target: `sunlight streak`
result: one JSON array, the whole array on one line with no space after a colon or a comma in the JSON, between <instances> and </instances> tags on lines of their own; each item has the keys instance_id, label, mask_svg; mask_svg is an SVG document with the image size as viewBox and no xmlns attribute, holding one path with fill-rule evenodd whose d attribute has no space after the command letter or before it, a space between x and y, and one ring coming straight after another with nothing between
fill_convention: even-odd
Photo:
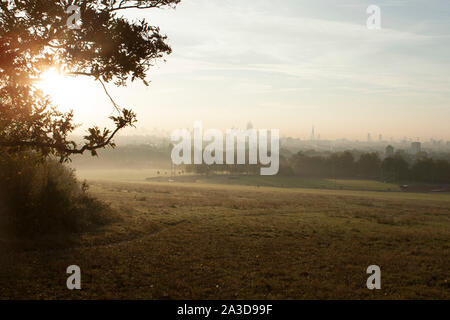
<instances>
[{"instance_id":1,"label":"sunlight streak","mask_svg":"<svg viewBox=\"0 0 450 320\"><path fill-rule=\"evenodd\" d=\"M73 109L75 112L78 107L73 100L75 91L79 91L80 87L80 82L74 77L65 75L57 71L57 69L53 68L44 72L41 76L40 80L36 83L36 87L41 90L47 95L50 96L55 106L62 112L67 112Z\"/></svg>"}]
</instances>

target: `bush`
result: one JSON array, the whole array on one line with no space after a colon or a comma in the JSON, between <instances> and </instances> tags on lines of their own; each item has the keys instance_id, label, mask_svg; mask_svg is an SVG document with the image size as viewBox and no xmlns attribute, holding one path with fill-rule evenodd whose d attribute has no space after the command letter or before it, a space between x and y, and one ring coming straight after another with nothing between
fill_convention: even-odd
<instances>
[{"instance_id":1,"label":"bush","mask_svg":"<svg viewBox=\"0 0 450 320\"><path fill-rule=\"evenodd\" d=\"M30 238L55 234L74 234L106 223L111 220L108 206L92 197L88 194L86 185L78 182L73 170L53 159L43 159L37 153L26 152L10 154L0 152L0 224L3 234L25 238Z\"/></svg>"}]
</instances>

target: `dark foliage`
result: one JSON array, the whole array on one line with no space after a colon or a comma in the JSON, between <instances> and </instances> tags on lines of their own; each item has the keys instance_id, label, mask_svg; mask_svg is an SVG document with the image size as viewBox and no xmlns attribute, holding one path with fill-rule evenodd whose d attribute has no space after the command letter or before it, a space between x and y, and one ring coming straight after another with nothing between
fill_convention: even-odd
<instances>
[{"instance_id":1,"label":"dark foliage","mask_svg":"<svg viewBox=\"0 0 450 320\"><path fill-rule=\"evenodd\" d=\"M14 236L22 238L30 238L58 234L72 234L87 230L107 223L112 220L111 210L107 205L95 199L88 194L86 184L77 182L73 171L55 160L44 159L35 153L26 152L22 153L8 154L4 153L0 154L0 223L3 235Z\"/></svg>"}]
</instances>

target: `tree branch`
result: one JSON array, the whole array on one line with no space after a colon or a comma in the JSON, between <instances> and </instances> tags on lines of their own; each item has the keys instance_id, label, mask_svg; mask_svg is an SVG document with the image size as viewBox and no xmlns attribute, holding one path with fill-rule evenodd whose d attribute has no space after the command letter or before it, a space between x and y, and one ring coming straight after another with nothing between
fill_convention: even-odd
<instances>
[{"instance_id":1,"label":"tree branch","mask_svg":"<svg viewBox=\"0 0 450 320\"><path fill-rule=\"evenodd\" d=\"M112 103L115 109L119 112L121 112L121 108L120 107L113 99L107 90L106 86L105 85L101 79L98 79L98 80L101 84L107 96L108 96Z\"/></svg>"}]
</instances>

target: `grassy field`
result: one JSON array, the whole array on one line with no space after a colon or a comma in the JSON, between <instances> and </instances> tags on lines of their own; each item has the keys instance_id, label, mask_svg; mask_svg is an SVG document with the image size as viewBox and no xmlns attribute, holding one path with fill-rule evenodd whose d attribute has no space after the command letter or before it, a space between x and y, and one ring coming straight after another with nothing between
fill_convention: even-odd
<instances>
[{"instance_id":1,"label":"grassy field","mask_svg":"<svg viewBox=\"0 0 450 320\"><path fill-rule=\"evenodd\" d=\"M108 168L104 169L84 169L77 169L77 174L81 179L110 181L112 180L122 182L133 182L144 181L145 178L152 177L157 177L158 170L162 176L169 176L171 170L163 169L112 169Z\"/></svg>"},{"instance_id":2,"label":"grassy field","mask_svg":"<svg viewBox=\"0 0 450 320\"><path fill-rule=\"evenodd\" d=\"M290 188L308 188L331 189L359 190L376 191L400 191L400 187L395 184L387 183L371 180L337 179L313 178L286 177L284 176L234 176L224 175L198 176L187 174L173 178L176 181L207 183L210 184L218 184L271 187ZM141 182L147 179L166 181L170 179L170 170L164 169L147 169L143 170L123 169L114 170L110 169L104 169L100 170L96 169L84 169L77 170L78 174L82 179L110 181L113 176L115 181L126 182Z\"/></svg>"},{"instance_id":3,"label":"grassy field","mask_svg":"<svg viewBox=\"0 0 450 320\"><path fill-rule=\"evenodd\" d=\"M317 178L303 178L295 177L273 176L238 176L234 177L226 176L213 176L209 177L200 177L198 182L240 185L273 187L290 188L308 188L331 189L359 190L374 191L400 191L400 186L393 184L370 180L333 179Z\"/></svg>"},{"instance_id":4,"label":"grassy field","mask_svg":"<svg viewBox=\"0 0 450 320\"><path fill-rule=\"evenodd\" d=\"M415 299L450 299L450 293L450 195L445 195L338 190L298 189L192 183L132 183L103 181L92 184L91 192L110 204L119 217L114 223L94 232L86 233L72 245L57 245L58 242L47 242L47 247L39 250L30 249L26 251L4 248L0 272L0 298L122 299L126 298L149 299ZM82 291L68 291L65 286L67 265L78 264L82 271ZM382 290L371 291L366 288L366 268L373 264L380 265L382 272Z\"/></svg>"}]
</instances>

